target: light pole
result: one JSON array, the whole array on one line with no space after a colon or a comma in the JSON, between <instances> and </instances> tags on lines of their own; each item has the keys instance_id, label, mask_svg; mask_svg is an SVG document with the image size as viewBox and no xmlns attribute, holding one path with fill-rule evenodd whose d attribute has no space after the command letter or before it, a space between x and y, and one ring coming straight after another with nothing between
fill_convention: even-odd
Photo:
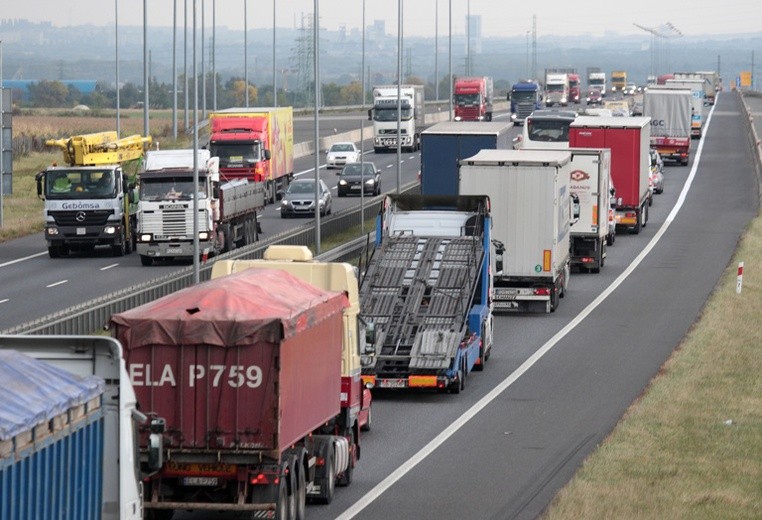
<instances>
[{"instance_id":1,"label":"light pole","mask_svg":"<svg viewBox=\"0 0 762 520\"><path fill-rule=\"evenodd\" d=\"M2 117L5 107L4 101L3 76L3 57L2 40L0 40L0 228L4 227L4 172L4 137L3 133L4 129L2 122L4 118Z\"/></svg>"},{"instance_id":2,"label":"light pole","mask_svg":"<svg viewBox=\"0 0 762 520\"><path fill-rule=\"evenodd\" d=\"M213 91L212 108L215 112L217 109L217 105L216 60L216 0L213 0L212 7L212 63Z\"/></svg>"},{"instance_id":3,"label":"light pole","mask_svg":"<svg viewBox=\"0 0 762 520\"><path fill-rule=\"evenodd\" d=\"M189 95L188 66L187 62L188 56L187 50L188 24L188 18L187 14L188 8L188 0L184 0L184 35L183 39L184 55L184 124L186 131L189 129Z\"/></svg>"},{"instance_id":4,"label":"light pole","mask_svg":"<svg viewBox=\"0 0 762 520\"><path fill-rule=\"evenodd\" d=\"M398 0L398 28L397 63L397 137L396 141L397 145L396 183L396 193L400 194L401 176L401 102L402 67L402 30L403 26L402 15L402 0Z\"/></svg>"},{"instance_id":5,"label":"light pole","mask_svg":"<svg viewBox=\"0 0 762 520\"><path fill-rule=\"evenodd\" d=\"M439 101L439 97L438 60L439 51L438 42L438 6L439 0L435 0L435 70L434 74L435 80L435 97L436 101Z\"/></svg>"},{"instance_id":6,"label":"light pole","mask_svg":"<svg viewBox=\"0 0 762 520\"><path fill-rule=\"evenodd\" d=\"M198 152L199 145L198 138L198 79L196 67L197 61L196 53L197 45L196 39L197 29L197 9L196 0L193 0L193 34L192 43L193 47L192 56L192 70L194 86L193 105L193 180L194 190L197 189L199 182L199 175ZM198 284L200 280L200 268L199 261L200 251L199 232L198 197L194 196L192 205L193 209L193 253L194 257L193 266L193 280L194 284Z\"/></svg>"},{"instance_id":7,"label":"light pole","mask_svg":"<svg viewBox=\"0 0 762 520\"><path fill-rule=\"evenodd\" d=\"M449 4L449 18L448 55L448 71L449 93L449 115L450 121L452 120L453 110L453 91L452 68L452 0L448 0Z\"/></svg>"},{"instance_id":8,"label":"light pole","mask_svg":"<svg viewBox=\"0 0 762 520\"><path fill-rule=\"evenodd\" d=\"M206 120L207 104L207 80L205 70L205 64L206 60L205 51L206 47L205 34L205 0L201 0L201 44L200 48L201 68L202 90L202 118Z\"/></svg>"},{"instance_id":9,"label":"light pole","mask_svg":"<svg viewBox=\"0 0 762 520\"><path fill-rule=\"evenodd\" d=\"M177 79L176 56L177 22L177 0L173 0L173 32L172 55L173 86L173 99L172 122L173 139L177 141Z\"/></svg>"},{"instance_id":10,"label":"light pole","mask_svg":"<svg viewBox=\"0 0 762 520\"><path fill-rule=\"evenodd\" d=\"M143 69L144 91L144 105L143 109L144 135L146 136L150 135L149 118L149 78L148 65L149 61L148 56L147 29L147 24L148 20L147 13L147 0L143 0Z\"/></svg>"},{"instance_id":11,"label":"light pole","mask_svg":"<svg viewBox=\"0 0 762 520\"><path fill-rule=\"evenodd\" d=\"M272 49L273 56L272 57L273 63L272 67L273 73L273 107L278 107L277 98L277 91L276 68L276 0L273 0L273 26Z\"/></svg>"},{"instance_id":12,"label":"light pole","mask_svg":"<svg viewBox=\"0 0 762 520\"><path fill-rule=\"evenodd\" d=\"M248 56L247 13L247 0L243 0L244 4L244 83L244 87L245 107L249 108L249 100L248 77Z\"/></svg>"},{"instance_id":13,"label":"light pole","mask_svg":"<svg viewBox=\"0 0 762 520\"><path fill-rule=\"evenodd\" d=\"M314 88L314 144L315 154L314 158L315 198L314 202L315 214L315 234L316 252L318 256L321 252L321 233L320 225L321 221L320 214L320 186L319 163L320 154L319 143L319 120L318 116L319 100L319 0L313 0L314 4L313 23L313 48Z\"/></svg>"},{"instance_id":14,"label":"light pole","mask_svg":"<svg viewBox=\"0 0 762 520\"><path fill-rule=\"evenodd\" d=\"M118 26L118 0L115 0L115 71L116 93L116 125L117 137L121 138L120 117L120 93L119 62L119 49Z\"/></svg>"}]
</instances>

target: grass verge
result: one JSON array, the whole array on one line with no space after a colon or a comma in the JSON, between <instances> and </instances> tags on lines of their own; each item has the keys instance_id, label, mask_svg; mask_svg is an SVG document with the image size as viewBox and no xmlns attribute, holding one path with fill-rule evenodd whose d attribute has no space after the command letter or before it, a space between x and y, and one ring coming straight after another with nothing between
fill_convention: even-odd
<instances>
[{"instance_id":1,"label":"grass verge","mask_svg":"<svg viewBox=\"0 0 762 520\"><path fill-rule=\"evenodd\" d=\"M762 270L759 265L762 254L762 218L756 218L745 232L735 256L705 306L699 319L639 400L631 406L620 423L602 445L588 458L572 480L556 497L544 515L547 520L578 518L592 519L615 518L691 518L746 519L759 518L762 510L762 329L758 325L762 310ZM742 294L736 294L737 261L745 261Z\"/></svg>"}]
</instances>

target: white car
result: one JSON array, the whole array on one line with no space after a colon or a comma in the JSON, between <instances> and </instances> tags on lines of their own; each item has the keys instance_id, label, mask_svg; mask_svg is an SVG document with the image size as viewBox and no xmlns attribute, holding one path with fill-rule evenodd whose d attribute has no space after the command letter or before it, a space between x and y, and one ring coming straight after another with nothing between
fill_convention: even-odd
<instances>
[{"instance_id":1,"label":"white car","mask_svg":"<svg viewBox=\"0 0 762 520\"><path fill-rule=\"evenodd\" d=\"M338 142L340 143L335 143L327 150L326 159L326 168L341 168L346 164L359 162L360 160L361 151L351 142Z\"/></svg>"}]
</instances>

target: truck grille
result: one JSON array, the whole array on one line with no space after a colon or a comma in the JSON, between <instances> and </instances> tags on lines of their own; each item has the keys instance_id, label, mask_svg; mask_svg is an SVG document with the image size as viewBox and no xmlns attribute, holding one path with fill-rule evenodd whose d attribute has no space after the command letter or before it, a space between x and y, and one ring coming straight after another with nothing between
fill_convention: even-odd
<instances>
[{"instance_id":1,"label":"truck grille","mask_svg":"<svg viewBox=\"0 0 762 520\"><path fill-rule=\"evenodd\" d=\"M158 237L179 237L192 236L193 222L193 212L191 208L181 208L174 210L164 209L161 213L151 212L143 212L140 219L141 225L141 232L146 233L150 233ZM199 229L204 229L204 218L202 212L199 215Z\"/></svg>"},{"instance_id":2,"label":"truck grille","mask_svg":"<svg viewBox=\"0 0 762 520\"><path fill-rule=\"evenodd\" d=\"M534 110L534 103L519 103L516 109L517 115L520 119L524 119L530 115Z\"/></svg>"},{"instance_id":3,"label":"truck grille","mask_svg":"<svg viewBox=\"0 0 762 520\"><path fill-rule=\"evenodd\" d=\"M59 226L92 226L105 225L109 216L113 215L113 210L76 210L74 211L50 211L48 215L52 216L55 222Z\"/></svg>"}]
</instances>

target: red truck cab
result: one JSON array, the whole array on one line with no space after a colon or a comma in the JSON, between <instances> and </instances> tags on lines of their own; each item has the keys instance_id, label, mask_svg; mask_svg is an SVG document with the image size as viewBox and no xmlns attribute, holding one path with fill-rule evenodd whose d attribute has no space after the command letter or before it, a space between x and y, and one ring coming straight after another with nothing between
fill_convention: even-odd
<instances>
[{"instance_id":1,"label":"red truck cab","mask_svg":"<svg viewBox=\"0 0 762 520\"><path fill-rule=\"evenodd\" d=\"M483 77L464 77L455 79L453 91L454 113L454 117L456 121L491 121L493 108L493 83L491 77L481 76Z\"/></svg>"}]
</instances>

